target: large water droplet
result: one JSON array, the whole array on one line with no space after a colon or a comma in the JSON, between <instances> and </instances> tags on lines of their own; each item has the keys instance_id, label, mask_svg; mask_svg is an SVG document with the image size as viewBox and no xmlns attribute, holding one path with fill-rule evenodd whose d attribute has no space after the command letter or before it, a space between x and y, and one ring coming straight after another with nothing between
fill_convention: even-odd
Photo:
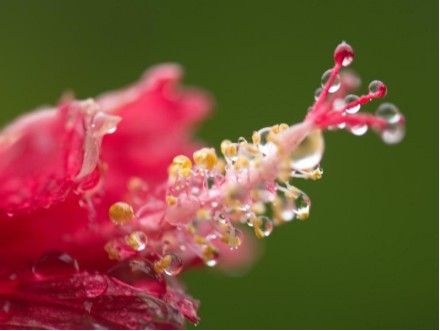
<instances>
[{"instance_id":1,"label":"large water droplet","mask_svg":"<svg viewBox=\"0 0 440 331\"><path fill-rule=\"evenodd\" d=\"M79 271L79 266L76 260L66 253L54 250L43 255L37 261L33 266L32 270L35 275L41 277L55 275L60 275L76 273Z\"/></svg>"},{"instance_id":2,"label":"large water droplet","mask_svg":"<svg viewBox=\"0 0 440 331\"><path fill-rule=\"evenodd\" d=\"M311 203L310 199L307 194L303 193L305 192L300 191L294 201L295 207L295 218L300 220L304 220L308 218L310 213L310 209Z\"/></svg>"},{"instance_id":3,"label":"large water droplet","mask_svg":"<svg viewBox=\"0 0 440 331\"><path fill-rule=\"evenodd\" d=\"M183 267L183 262L181 258L177 255L173 253L171 253L164 256L164 259L168 259L170 260L168 265L164 270L165 273L170 276L174 276L178 274L182 271Z\"/></svg>"},{"instance_id":4,"label":"large water droplet","mask_svg":"<svg viewBox=\"0 0 440 331\"><path fill-rule=\"evenodd\" d=\"M339 90L341 84L340 83L340 79L339 75L337 75L334 80L332 84L329 89L329 93L333 93ZM321 85L323 89L331 77L332 69L330 69L323 73L321 80Z\"/></svg>"},{"instance_id":5,"label":"large water droplet","mask_svg":"<svg viewBox=\"0 0 440 331\"><path fill-rule=\"evenodd\" d=\"M271 219L265 216L264 216L256 218L253 222L253 225L256 236L259 238L267 237L272 233L273 229L273 224Z\"/></svg>"},{"instance_id":6,"label":"large water droplet","mask_svg":"<svg viewBox=\"0 0 440 331\"><path fill-rule=\"evenodd\" d=\"M383 141L388 144L396 144L398 143L404 138L405 134L405 129L404 125L400 124L394 124L396 125L391 125L387 128L383 130L380 134Z\"/></svg>"},{"instance_id":7,"label":"large water droplet","mask_svg":"<svg viewBox=\"0 0 440 331\"><path fill-rule=\"evenodd\" d=\"M385 120L390 124L394 124L398 123L401 119L401 115L399 110L394 104L390 103L382 103L378 108L376 112L376 115L381 118Z\"/></svg>"},{"instance_id":8,"label":"large water droplet","mask_svg":"<svg viewBox=\"0 0 440 331\"><path fill-rule=\"evenodd\" d=\"M154 264L150 261L146 259L136 258L135 258L122 261L109 270L108 274L133 287L142 289L154 295L162 295L166 290L166 286L164 278L162 274L159 274L154 271Z\"/></svg>"},{"instance_id":9,"label":"large water droplet","mask_svg":"<svg viewBox=\"0 0 440 331\"><path fill-rule=\"evenodd\" d=\"M317 129L310 132L308 136L303 140L291 154L291 167L295 169L300 169L300 170L313 168L319 163L322 157L324 150L324 141L321 130Z\"/></svg>"},{"instance_id":10,"label":"large water droplet","mask_svg":"<svg viewBox=\"0 0 440 331\"><path fill-rule=\"evenodd\" d=\"M351 94L345 97L345 102L347 105L351 103L355 102L359 100L359 97L355 95ZM346 109L346 112L350 114L353 114L359 111L361 107L361 105L357 105Z\"/></svg>"},{"instance_id":11,"label":"large water droplet","mask_svg":"<svg viewBox=\"0 0 440 331\"><path fill-rule=\"evenodd\" d=\"M350 65L352 62L354 58L354 52L352 48L349 44L343 42L337 46L334 53L334 58L336 63L340 64L345 67Z\"/></svg>"},{"instance_id":12,"label":"large water droplet","mask_svg":"<svg viewBox=\"0 0 440 331\"><path fill-rule=\"evenodd\" d=\"M366 125L361 125L350 127L350 132L354 134L355 135L360 136L365 134L368 130L368 126L365 124Z\"/></svg>"}]
</instances>

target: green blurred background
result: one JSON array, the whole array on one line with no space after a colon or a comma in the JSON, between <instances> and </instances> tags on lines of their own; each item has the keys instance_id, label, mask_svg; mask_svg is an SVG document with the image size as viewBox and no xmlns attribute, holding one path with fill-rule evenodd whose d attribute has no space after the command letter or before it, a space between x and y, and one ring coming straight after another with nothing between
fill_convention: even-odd
<instances>
[{"instance_id":1,"label":"green blurred background","mask_svg":"<svg viewBox=\"0 0 440 331\"><path fill-rule=\"evenodd\" d=\"M303 117L324 70L331 66L334 47L342 40L347 40L355 48L357 56L352 67L362 75L364 86L374 79L381 79L389 85L387 100L397 103L407 117L407 138L399 145L391 147L384 144L372 132L361 138L343 132L326 134L327 149L322 164L326 174L320 182L297 182L311 197L314 205L309 221L289 224L277 229L265 242L265 254L249 273L240 277L231 277L215 271L196 271L184 275L190 293L202 301L199 328L223 329L438 329L438 7L437 0L402 1L398 0L345 1L177 1L1 1L0 6L0 92L1 124L44 103L54 103L66 89L73 89L81 99L133 82L151 64L168 61L181 63L187 70L186 83L203 87L212 92L217 101L216 113L197 134L209 143L217 145L223 139L249 135L254 129L280 122L297 122ZM377 104L365 107L374 111Z\"/></svg>"}]
</instances>

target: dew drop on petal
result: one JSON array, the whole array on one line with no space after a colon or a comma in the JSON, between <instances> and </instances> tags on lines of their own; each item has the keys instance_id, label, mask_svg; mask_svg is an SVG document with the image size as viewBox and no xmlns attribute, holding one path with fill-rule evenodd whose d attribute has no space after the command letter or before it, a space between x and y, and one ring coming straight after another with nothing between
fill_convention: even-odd
<instances>
[{"instance_id":1,"label":"dew drop on petal","mask_svg":"<svg viewBox=\"0 0 440 331\"><path fill-rule=\"evenodd\" d=\"M390 124L397 124L401 119L401 115L399 110L394 104L390 103L382 103L378 108L376 112L376 115L381 118L388 122Z\"/></svg>"},{"instance_id":2,"label":"dew drop on petal","mask_svg":"<svg viewBox=\"0 0 440 331\"><path fill-rule=\"evenodd\" d=\"M166 284L163 275L155 272L153 263L146 259L136 258L132 258L120 262L108 271L109 276L111 276L131 286L140 288L154 295L160 295L166 292Z\"/></svg>"},{"instance_id":3,"label":"dew drop on petal","mask_svg":"<svg viewBox=\"0 0 440 331\"><path fill-rule=\"evenodd\" d=\"M178 274L182 271L183 267L183 262L181 258L177 254L171 253L164 256L164 259L169 259L168 263L169 263L167 267L164 270L165 273L170 276L174 276Z\"/></svg>"},{"instance_id":4,"label":"dew drop on petal","mask_svg":"<svg viewBox=\"0 0 440 331\"><path fill-rule=\"evenodd\" d=\"M324 150L324 141L321 130L317 129L310 132L308 136L303 140L291 154L291 167L295 169L309 169L314 167L320 163Z\"/></svg>"},{"instance_id":5,"label":"dew drop on petal","mask_svg":"<svg viewBox=\"0 0 440 331\"><path fill-rule=\"evenodd\" d=\"M350 129L349 129L351 133L357 136L361 136L365 134L368 130L368 126L365 124L366 125L361 125L350 127Z\"/></svg>"},{"instance_id":6,"label":"dew drop on petal","mask_svg":"<svg viewBox=\"0 0 440 331\"><path fill-rule=\"evenodd\" d=\"M329 89L329 93L333 93L339 90L341 84L340 83L340 79L339 75L337 75L334 80L332 84ZM325 71L321 79L321 84L322 88L324 88L331 76L332 70L333 69L328 69L330 70Z\"/></svg>"},{"instance_id":7,"label":"dew drop on petal","mask_svg":"<svg viewBox=\"0 0 440 331\"><path fill-rule=\"evenodd\" d=\"M79 270L79 266L76 260L66 253L61 252L56 250L47 253L42 256L37 260L33 266L32 270L35 275L43 277L53 275L59 275L77 273Z\"/></svg>"},{"instance_id":8,"label":"dew drop on petal","mask_svg":"<svg viewBox=\"0 0 440 331\"><path fill-rule=\"evenodd\" d=\"M351 94L345 97L345 103L348 104L355 102L359 100L359 97L355 95ZM346 109L346 112L350 114L353 114L359 111L361 107L361 105L357 105Z\"/></svg>"}]
</instances>

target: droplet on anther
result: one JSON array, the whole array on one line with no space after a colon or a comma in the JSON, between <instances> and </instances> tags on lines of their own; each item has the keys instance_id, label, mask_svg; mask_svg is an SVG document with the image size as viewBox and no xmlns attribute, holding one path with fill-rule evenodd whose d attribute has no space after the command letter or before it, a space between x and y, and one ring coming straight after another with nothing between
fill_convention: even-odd
<instances>
[{"instance_id":1,"label":"droplet on anther","mask_svg":"<svg viewBox=\"0 0 440 331\"><path fill-rule=\"evenodd\" d=\"M345 102L347 105L351 103L355 102L359 100L359 97L353 94L352 94L345 96ZM361 105L359 104L357 105L346 109L346 112L350 114L353 114L359 111L361 107Z\"/></svg>"},{"instance_id":2,"label":"droplet on anther","mask_svg":"<svg viewBox=\"0 0 440 331\"><path fill-rule=\"evenodd\" d=\"M292 168L297 169L309 169L315 167L320 161L322 157L324 150L324 141L321 130L317 129L310 132L309 134L298 146L291 154L291 164Z\"/></svg>"},{"instance_id":3,"label":"droplet on anther","mask_svg":"<svg viewBox=\"0 0 440 331\"><path fill-rule=\"evenodd\" d=\"M134 212L132 206L124 202L117 202L112 205L109 209L109 216L112 221L117 225L121 226L126 224L130 222L134 217Z\"/></svg>"}]
</instances>

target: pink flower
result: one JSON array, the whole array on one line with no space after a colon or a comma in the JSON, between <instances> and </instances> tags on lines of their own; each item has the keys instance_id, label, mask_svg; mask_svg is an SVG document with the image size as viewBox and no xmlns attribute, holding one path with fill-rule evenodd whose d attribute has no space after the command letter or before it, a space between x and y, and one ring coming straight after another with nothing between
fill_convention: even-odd
<instances>
[{"instance_id":1,"label":"pink flower","mask_svg":"<svg viewBox=\"0 0 440 331\"><path fill-rule=\"evenodd\" d=\"M316 100L303 122L292 126L281 124L255 131L250 142L241 137L238 142L224 141L221 146L222 159L214 151L190 140L191 129L206 116L212 105L210 97L204 92L180 87L181 68L171 64L155 67L136 85L86 101L64 99L56 109L44 109L18 119L0 133L0 240L0 325L14 328L182 328L186 319L196 324L198 303L187 295L175 276L185 269L198 265L230 267L247 264L256 256L257 247L250 233L261 239L271 234L273 227L294 220L304 220L310 215L310 198L292 183L293 178L319 179L323 173L319 166L324 149L323 130L346 129L357 135L363 134L370 128L379 133L386 143L396 143L403 138L404 118L393 104L381 104L375 115L357 113L366 102L386 96L386 86L377 80L370 84L368 94L359 97L348 93L359 85L359 80L352 72L339 72L353 61L354 51L344 42L335 49L335 66L323 74L321 89L316 92Z\"/></svg>"}]
</instances>

